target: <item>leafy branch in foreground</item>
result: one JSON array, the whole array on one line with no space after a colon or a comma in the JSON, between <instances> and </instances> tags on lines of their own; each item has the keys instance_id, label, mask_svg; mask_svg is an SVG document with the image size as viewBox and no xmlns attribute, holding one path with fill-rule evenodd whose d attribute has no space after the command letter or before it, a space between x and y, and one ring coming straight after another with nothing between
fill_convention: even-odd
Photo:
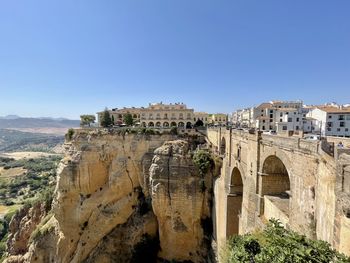
<instances>
[{"instance_id":1,"label":"leafy branch in foreground","mask_svg":"<svg viewBox=\"0 0 350 263\"><path fill-rule=\"evenodd\" d=\"M293 231L284 228L278 220L270 220L268 224L264 230L256 233L243 235L244 236L235 236L230 239L225 250L222 255L223 262L232 263L240 262L261 263L271 262L274 263L302 263L306 262L315 263L323 262L342 263L350 263L350 258L342 254L331 248L330 244L324 241L310 239Z\"/></svg>"}]
</instances>

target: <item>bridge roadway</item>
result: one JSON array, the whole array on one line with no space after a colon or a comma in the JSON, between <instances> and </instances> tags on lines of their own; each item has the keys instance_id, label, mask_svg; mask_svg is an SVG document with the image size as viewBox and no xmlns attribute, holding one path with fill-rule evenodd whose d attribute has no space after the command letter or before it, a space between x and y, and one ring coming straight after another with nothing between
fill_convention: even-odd
<instances>
[{"instance_id":1,"label":"bridge roadway","mask_svg":"<svg viewBox=\"0 0 350 263\"><path fill-rule=\"evenodd\" d=\"M219 248L223 246L228 238L233 235L246 233L262 227L271 218L279 219L286 227L304 234L310 237L324 240L328 242L334 247L345 253L350 255L350 150L341 150L342 154L335 149L335 158L330 154L325 152L325 143L318 141L307 141L299 137L291 136L266 135L259 132L250 133L246 131L222 128L212 128L207 130L207 139L214 151L224 158L220 176L214 181L214 193L215 197L213 213L214 223L214 237Z\"/></svg>"}]
</instances>

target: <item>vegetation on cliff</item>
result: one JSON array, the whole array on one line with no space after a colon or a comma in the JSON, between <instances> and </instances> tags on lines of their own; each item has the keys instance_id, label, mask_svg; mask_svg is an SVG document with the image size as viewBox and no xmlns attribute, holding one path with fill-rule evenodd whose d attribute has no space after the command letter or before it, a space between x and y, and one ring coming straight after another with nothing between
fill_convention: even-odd
<instances>
[{"instance_id":1,"label":"vegetation on cliff","mask_svg":"<svg viewBox=\"0 0 350 263\"><path fill-rule=\"evenodd\" d=\"M193 162L196 166L198 168L199 172L202 177L209 171L209 169L213 168L214 164L214 161L211 154L207 151L203 150L198 150L194 153L193 158Z\"/></svg>"},{"instance_id":2,"label":"vegetation on cliff","mask_svg":"<svg viewBox=\"0 0 350 263\"><path fill-rule=\"evenodd\" d=\"M21 159L17 160L4 157L0 158L0 169L7 171L11 171L11 169L16 169L21 168L24 172L23 174L14 176L0 176L0 206L6 214L2 220L0 212L0 261L7 250L6 245L9 234L9 225L12 218L17 212L20 207L25 207L29 208L39 203L44 204L47 211L51 209L52 198L54 189L56 182L56 172L57 166L61 158L60 156L51 156L34 159Z\"/></svg>"},{"instance_id":3,"label":"vegetation on cliff","mask_svg":"<svg viewBox=\"0 0 350 263\"><path fill-rule=\"evenodd\" d=\"M350 259L344 255L331 248L330 244L324 241L310 239L291 230L286 230L277 220L270 220L270 221L264 230L254 233L241 236L234 236L229 241L226 249L223 253L223 262L230 263L252 262L259 263L273 262L274 263L294 263L313 262L318 263L322 262L349 263Z\"/></svg>"}]
</instances>

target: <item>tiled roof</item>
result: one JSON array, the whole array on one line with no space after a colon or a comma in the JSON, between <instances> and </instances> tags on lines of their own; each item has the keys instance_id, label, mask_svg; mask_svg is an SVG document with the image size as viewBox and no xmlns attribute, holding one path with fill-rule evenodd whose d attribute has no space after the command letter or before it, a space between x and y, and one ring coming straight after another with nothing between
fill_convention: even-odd
<instances>
[{"instance_id":1,"label":"tiled roof","mask_svg":"<svg viewBox=\"0 0 350 263\"><path fill-rule=\"evenodd\" d=\"M328 113L350 113L350 107L345 107L341 108L329 106L325 107L316 107L319 109Z\"/></svg>"}]
</instances>

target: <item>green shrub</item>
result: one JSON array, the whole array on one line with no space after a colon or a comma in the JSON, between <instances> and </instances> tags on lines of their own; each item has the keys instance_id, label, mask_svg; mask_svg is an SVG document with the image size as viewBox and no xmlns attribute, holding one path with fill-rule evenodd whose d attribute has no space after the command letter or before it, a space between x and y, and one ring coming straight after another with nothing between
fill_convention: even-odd
<instances>
[{"instance_id":1,"label":"green shrub","mask_svg":"<svg viewBox=\"0 0 350 263\"><path fill-rule=\"evenodd\" d=\"M65 138L69 141L71 141L73 137L75 131L73 130L75 129L70 128L65 136Z\"/></svg>"},{"instance_id":2,"label":"green shrub","mask_svg":"<svg viewBox=\"0 0 350 263\"><path fill-rule=\"evenodd\" d=\"M193 161L195 165L199 170L200 175L203 177L209 170L209 169L213 168L214 164L214 161L211 155L208 151L201 150L197 150L194 154L193 159Z\"/></svg>"},{"instance_id":3,"label":"green shrub","mask_svg":"<svg viewBox=\"0 0 350 263\"><path fill-rule=\"evenodd\" d=\"M178 135L178 131L177 127L171 127L170 134L173 135Z\"/></svg>"},{"instance_id":4,"label":"green shrub","mask_svg":"<svg viewBox=\"0 0 350 263\"><path fill-rule=\"evenodd\" d=\"M310 239L293 231L287 230L277 220L270 220L270 221L264 230L253 234L249 234L242 236L235 236L230 239L227 245L226 251L222 255L223 262L231 263L246 262L264 263L268 262L275 263L283 263L287 262L296 263L301 263L306 262L315 263L320 262L349 263L350 259L344 255L331 248L330 244L324 241Z\"/></svg>"}]
</instances>

